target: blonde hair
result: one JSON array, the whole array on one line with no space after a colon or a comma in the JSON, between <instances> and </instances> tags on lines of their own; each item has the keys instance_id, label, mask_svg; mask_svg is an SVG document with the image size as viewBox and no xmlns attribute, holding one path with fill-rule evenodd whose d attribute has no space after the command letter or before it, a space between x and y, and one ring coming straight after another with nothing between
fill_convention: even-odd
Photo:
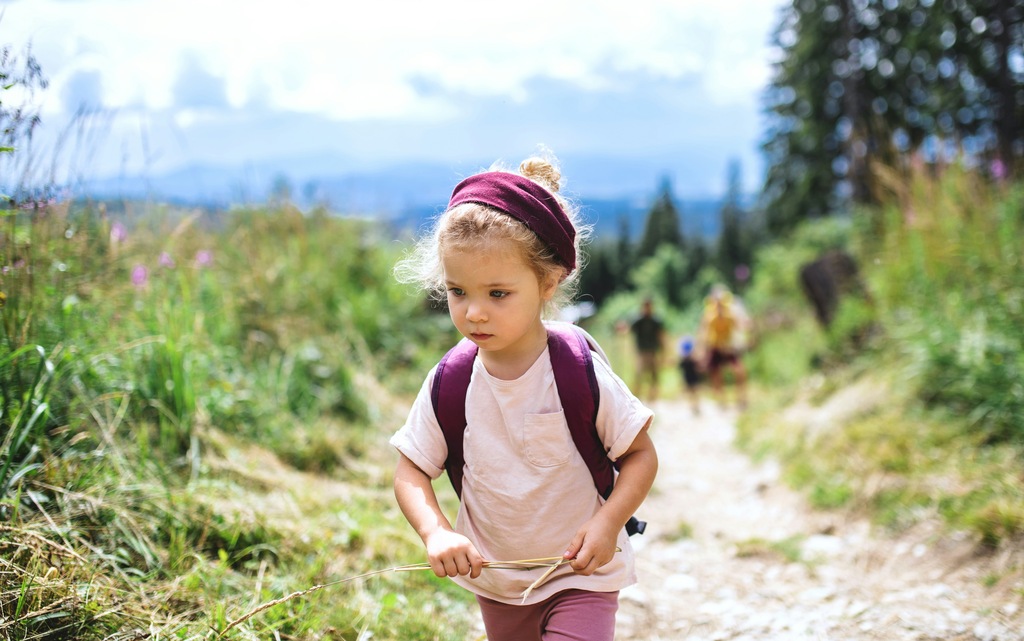
<instances>
[{"instance_id":1,"label":"blonde hair","mask_svg":"<svg viewBox=\"0 0 1024 641\"><path fill-rule=\"evenodd\" d=\"M435 221L432 231L420 239L411 250L395 265L394 274L399 282L418 285L438 300L446 300L446 290L441 258L445 252L470 250L495 241L506 241L516 248L525 262L535 273L540 282L556 274L560 285L548 308L550 312L572 299L577 287L579 274L584 264L581 248L590 232L590 227L582 223L578 206L559 193L562 177L556 160L552 154L532 156L520 163L517 173L543 187L553 195L576 230L575 247L578 268L571 273L557 259L553 250L522 222L499 210L478 203L463 203L443 212ZM496 164L487 171L509 171Z\"/></svg>"}]
</instances>

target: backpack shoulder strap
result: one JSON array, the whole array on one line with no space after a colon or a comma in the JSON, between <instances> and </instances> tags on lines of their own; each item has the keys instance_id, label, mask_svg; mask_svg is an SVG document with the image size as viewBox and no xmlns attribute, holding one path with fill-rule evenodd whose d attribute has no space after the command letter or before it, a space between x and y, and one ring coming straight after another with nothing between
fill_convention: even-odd
<instances>
[{"instance_id":1,"label":"backpack shoulder strap","mask_svg":"<svg viewBox=\"0 0 1024 641\"><path fill-rule=\"evenodd\" d=\"M597 432L596 422L600 399L600 391L594 369L592 349L607 360L603 352L584 331L569 324L554 323L547 326L549 351L556 387L571 436L590 472L597 490L605 500L611 495L615 478L614 467ZM431 386L432 405L448 448L445 470L457 495L461 498L464 463L463 437L466 426L466 399L474 362L478 349L471 341L464 339L446 353L437 366ZM632 517L626 528L630 534L642 533L645 524Z\"/></svg>"},{"instance_id":2,"label":"backpack shoulder strap","mask_svg":"<svg viewBox=\"0 0 1024 641\"><path fill-rule=\"evenodd\" d=\"M557 390L569 430L577 449L587 465L599 493L605 498L609 496L614 484L614 474L611 462L596 430L596 421L600 400L600 392L597 381L590 344L581 331L568 327L563 328L553 325L548 325L548 346Z\"/></svg>"},{"instance_id":3,"label":"backpack shoulder strap","mask_svg":"<svg viewBox=\"0 0 1024 641\"><path fill-rule=\"evenodd\" d=\"M570 324L552 323L547 326L549 350L558 393L572 438L590 472L596 488L602 497L607 500L614 489L616 464L608 458L608 452L598 434L596 424L600 400L600 393L593 362L594 353L607 362L607 357L593 338L583 329ZM643 534L647 523L631 516L625 528L628 535Z\"/></svg>"},{"instance_id":4,"label":"backpack shoulder strap","mask_svg":"<svg viewBox=\"0 0 1024 641\"><path fill-rule=\"evenodd\" d=\"M461 497L462 481L464 464L463 443L463 436L466 426L466 397L478 348L469 339L462 339L443 356L436 369L431 388L431 398L434 412L443 433L448 449L448 456L445 463L445 468L457 496Z\"/></svg>"}]
</instances>

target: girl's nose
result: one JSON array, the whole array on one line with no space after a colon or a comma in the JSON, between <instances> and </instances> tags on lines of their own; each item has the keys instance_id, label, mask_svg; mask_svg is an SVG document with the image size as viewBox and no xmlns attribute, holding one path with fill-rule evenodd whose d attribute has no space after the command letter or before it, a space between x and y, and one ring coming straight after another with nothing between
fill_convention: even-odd
<instances>
[{"instance_id":1,"label":"girl's nose","mask_svg":"<svg viewBox=\"0 0 1024 641\"><path fill-rule=\"evenodd\" d=\"M482 305L472 303L467 307L466 318L469 322L478 323L486 321L487 317Z\"/></svg>"}]
</instances>

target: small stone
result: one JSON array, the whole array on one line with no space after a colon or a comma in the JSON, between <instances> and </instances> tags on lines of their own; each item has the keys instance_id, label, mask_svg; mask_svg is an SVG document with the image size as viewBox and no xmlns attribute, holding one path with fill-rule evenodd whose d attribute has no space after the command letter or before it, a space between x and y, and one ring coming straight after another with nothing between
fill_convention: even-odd
<instances>
[{"instance_id":1,"label":"small stone","mask_svg":"<svg viewBox=\"0 0 1024 641\"><path fill-rule=\"evenodd\" d=\"M691 592L699 590L699 581L691 575L682 573L678 573L670 576L665 580L664 586L666 590L677 592Z\"/></svg>"}]
</instances>

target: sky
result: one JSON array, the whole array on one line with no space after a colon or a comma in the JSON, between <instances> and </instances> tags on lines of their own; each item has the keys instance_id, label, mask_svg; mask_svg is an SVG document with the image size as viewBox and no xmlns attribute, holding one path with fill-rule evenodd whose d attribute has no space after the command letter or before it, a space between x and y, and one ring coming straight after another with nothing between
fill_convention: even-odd
<instances>
[{"instance_id":1,"label":"sky","mask_svg":"<svg viewBox=\"0 0 1024 641\"><path fill-rule=\"evenodd\" d=\"M682 196L721 193L730 160L740 161L745 185L754 189L761 180L762 91L770 77L770 38L785 0L562 0L520 0L514 3L379 0L374 2L175 0L1 0L0 42L21 51L28 44L51 84L39 97L43 123L37 150L60 138L70 171L94 177L166 172L191 165L220 166L271 162L298 171L357 171L410 162L465 163L523 159L543 144L558 156L606 158L613 177L616 163L642 162L662 168ZM92 115L68 124L82 110Z\"/></svg>"}]
</instances>

